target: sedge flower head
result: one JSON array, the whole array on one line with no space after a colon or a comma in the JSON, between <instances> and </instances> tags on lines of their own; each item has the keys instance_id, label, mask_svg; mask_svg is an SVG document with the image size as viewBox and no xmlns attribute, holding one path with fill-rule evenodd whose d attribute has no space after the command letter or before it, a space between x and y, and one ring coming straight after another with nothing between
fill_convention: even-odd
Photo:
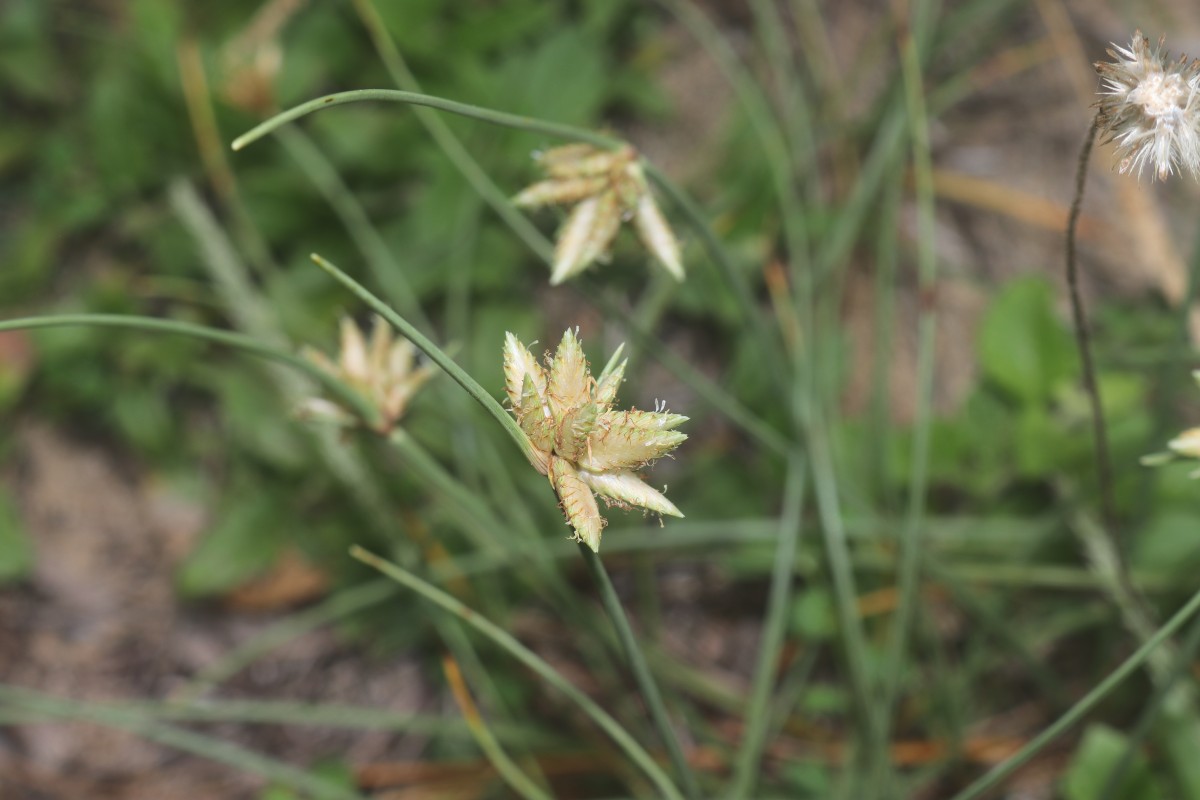
<instances>
[{"instance_id":1,"label":"sedge flower head","mask_svg":"<svg viewBox=\"0 0 1200 800\"><path fill-rule=\"evenodd\" d=\"M1167 443L1168 451L1147 455L1141 459L1142 463L1147 466L1158 466L1179 459L1200 460L1200 427L1195 427L1183 431ZM1192 376L1200 385L1200 371L1194 371ZM1200 478L1200 468L1191 473L1191 478Z\"/></svg>"},{"instance_id":2,"label":"sedge flower head","mask_svg":"<svg viewBox=\"0 0 1200 800\"><path fill-rule=\"evenodd\" d=\"M406 411L413 396L434 373L430 365L416 366L416 347L407 339L394 335L393 328L377 315L369 342L353 319L343 318L340 325L341 347L335 360L311 348L304 348L304 356L323 370L354 389L377 411L379 432L390 432ZM351 411L325 398L309 398L297 409L303 416L348 425L359 422Z\"/></svg>"},{"instance_id":3,"label":"sedge flower head","mask_svg":"<svg viewBox=\"0 0 1200 800\"><path fill-rule=\"evenodd\" d=\"M597 552L605 520L600 514L595 495L600 495L608 504L624 508L640 507L655 513L683 517L682 513L659 491L645 483L635 471L676 448L688 437L675 429L688 417L663 411L613 410L626 365L619 347L597 380L593 378L576 334L567 329L553 357L547 355L545 369L512 333L505 334L504 365L507 394L512 412L532 444L534 466L550 480L576 538Z\"/></svg>"},{"instance_id":4,"label":"sedge flower head","mask_svg":"<svg viewBox=\"0 0 1200 800\"><path fill-rule=\"evenodd\" d=\"M1164 180L1178 168L1185 169L1195 177L1200 173L1200 62L1182 57L1172 61L1162 49L1162 41L1153 49L1144 35L1138 30L1128 48L1115 45L1107 51L1114 61L1097 63L1095 67L1103 80L1099 110L1098 123L1106 141L1116 142L1120 173L1135 172L1140 176L1145 167L1150 166L1153 178Z\"/></svg>"},{"instance_id":5,"label":"sedge flower head","mask_svg":"<svg viewBox=\"0 0 1200 800\"><path fill-rule=\"evenodd\" d=\"M588 144L572 144L537 153L534 157L549 177L526 188L512 200L519 207L537 207L554 204L574 205L558 232L550 284L557 285L581 272L594 262L607 262L610 248L623 221L632 221L643 244L663 267L677 280L683 280L684 274L679 243L654 199L636 151L629 144L615 150L601 149Z\"/></svg>"}]
</instances>

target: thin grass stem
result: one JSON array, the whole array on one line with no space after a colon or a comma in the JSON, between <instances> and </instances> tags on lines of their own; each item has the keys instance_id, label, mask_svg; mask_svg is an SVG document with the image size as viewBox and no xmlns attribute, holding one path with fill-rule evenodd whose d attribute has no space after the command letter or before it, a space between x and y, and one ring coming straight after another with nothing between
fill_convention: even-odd
<instances>
[{"instance_id":1,"label":"thin grass stem","mask_svg":"<svg viewBox=\"0 0 1200 800\"><path fill-rule=\"evenodd\" d=\"M1081 361L1083 386L1090 405L1098 491L1101 511L1101 524L1096 526L1093 552L1098 548L1107 553L1113 581L1112 599L1121 611L1126 623L1140 639L1155 623L1155 615L1134 584L1122 543L1115 501L1115 486L1107 425L1093 358L1088 322L1080 288L1077 252L1077 231L1086 186L1087 170L1099 128L1099 117L1095 116L1090 125L1078 157L1074 194L1069 212L1065 244L1065 269L1076 342Z\"/></svg>"},{"instance_id":2,"label":"thin grass stem","mask_svg":"<svg viewBox=\"0 0 1200 800\"><path fill-rule=\"evenodd\" d=\"M744 320L748 322L763 354L762 358L768 363L784 364L782 340L768 329L766 322L767 317L760 309L743 274L734 264L731 257L712 229L701 209L691 197L652 164L644 163L645 174L673 203L688 224L697 234L703 247L717 268L724 281L733 291L739 305ZM784 377L779 370L768 370L781 393L785 384Z\"/></svg>"},{"instance_id":3,"label":"thin grass stem","mask_svg":"<svg viewBox=\"0 0 1200 800\"><path fill-rule=\"evenodd\" d=\"M332 263L316 254L312 254L311 259L322 269L341 283L406 337L452 378L495 419L514 440L531 463L535 463L535 455L531 443L512 417L483 387L463 370L442 350L384 302Z\"/></svg>"},{"instance_id":4,"label":"thin grass stem","mask_svg":"<svg viewBox=\"0 0 1200 800\"><path fill-rule=\"evenodd\" d=\"M527 800L550 800L550 796L525 775L506 753L490 730L474 702L456 661L448 655L443 658L443 671L461 713L478 745L495 769L512 789Z\"/></svg>"},{"instance_id":5,"label":"thin grass stem","mask_svg":"<svg viewBox=\"0 0 1200 800\"><path fill-rule=\"evenodd\" d=\"M362 89L331 94L308 101L271 117L235 139L231 146L235 152L242 149L289 123L315 112L336 106L360 102L390 102L427 107L492 124L541 135L584 142L604 149L617 149L624 144L621 140L600 134L585 128L517 115L415 92L384 89Z\"/></svg>"},{"instance_id":6,"label":"thin grass stem","mask_svg":"<svg viewBox=\"0 0 1200 800\"><path fill-rule=\"evenodd\" d=\"M388 436L389 443L395 448L412 472L418 474L421 480L443 498L448 509L460 522L465 530L469 531L478 549L484 552L488 558L494 558L507 548L493 535L496 516L489 506L451 474L403 428L396 428Z\"/></svg>"},{"instance_id":7,"label":"thin grass stem","mask_svg":"<svg viewBox=\"0 0 1200 800\"><path fill-rule=\"evenodd\" d=\"M1179 630L1200 608L1200 592L1198 592L1111 674L1098 684L1057 720L1044 729L1017 752L954 796L950 800L973 800L1001 783L1040 752L1048 745L1079 722L1098 705L1119 685L1142 666L1152 653Z\"/></svg>"},{"instance_id":8,"label":"thin grass stem","mask_svg":"<svg viewBox=\"0 0 1200 800\"><path fill-rule=\"evenodd\" d=\"M876 696L869 672L869 656L862 618L858 612L858 601L853 562L848 544L845 524L841 514L837 485L827 434L819 419L809 419L809 443L815 495L824 538L827 561L833 586L839 630L862 730L869 735L876 731Z\"/></svg>"},{"instance_id":9,"label":"thin grass stem","mask_svg":"<svg viewBox=\"0 0 1200 800\"><path fill-rule=\"evenodd\" d=\"M262 725L280 725L402 732L427 736L470 736L465 723L455 718L424 714L407 714L378 708L349 705L319 704L285 701L215 700L205 699L186 703L170 699L161 701L93 702L94 707L139 717L147 720L192 723L236 723ZM493 732L500 738L519 743L535 743L550 744L551 740L531 728L510 724L492 725ZM400 590L393 582L381 578L378 582L387 585L394 596Z\"/></svg>"},{"instance_id":10,"label":"thin grass stem","mask_svg":"<svg viewBox=\"0 0 1200 800\"><path fill-rule=\"evenodd\" d=\"M351 550L352 556L415 592L468 624L530 669L551 686L563 693L597 724L630 758L663 795L674 800L683 800L683 795L647 752L617 721L546 662L509 634L448 594L438 589L410 572L355 545Z\"/></svg>"},{"instance_id":11,"label":"thin grass stem","mask_svg":"<svg viewBox=\"0 0 1200 800\"><path fill-rule=\"evenodd\" d=\"M760 647L746 708L741 746L735 758L733 775L725 795L732 800L754 796L756 782L761 770L761 761L772 716L772 690L775 686L779 665L779 659L791 610L791 589L795 571L796 552L801 533L806 479L805 461L800 453L794 453L789 461L784 493L784 505L781 517Z\"/></svg>"},{"instance_id":12,"label":"thin grass stem","mask_svg":"<svg viewBox=\"0 0 1200 800\"><path fill-rule=\"evenodd\" d=\"M1200 621L1193 623L1182 643L1171 672L1165 681L1156 688L1154 694L1145 705L1133 727L1129 732L1125 751L1113 766L1105 783L1106 789L1097 800L1117 800L1120 788L1134 762L1135 757L1161 717L1169 713L1173 695L1193 693L1194 689L1186 679L1200 644ZM1168 750L1171 743L1166 743ZM1193 761L1196 753L1192 752Z\"/></svg>"},{"instance_id":13,"label":"thin grass stem","mask_svg":"<svg viewBox=\"0 0 1200 800\"><path fill-rule=\"evenodd\" d=\"M284 126L276 131L275 135L288 153L321 194L340 221L366 262L375 283L384 288L388 299L407 317L424 330L430 332L434 330L400 264L355 196L347 187L336 170L309 136L296 126Z\"/></svg>"},{"instance_id":14,"label":"thin grass stem","mask_svg":"<svg viewBox=\"0 0 1200 800\"><path fill-rule=\"evenodd\" d=\"M446 156L472 187L523 243L548 265L553 263L554 247L522 212L514 206L506 193L499 188L442 118L434 110L422 107L414 107L414 114ZM407 65L370 0L354 0L354 6L380 58L393 81L402 90L421 93L421 86Z\"/></svg>"},{"instance_id":15,"label":"thin grass stem","mask_svg":"<svg viewBox=\"0 0 1200 800\"><path fill-rule=\"evenodd\" d=\"M588 571L597 585L602 604L615 630L622 650L628 662L640 691L687 797L696 800L700 795L695 776L687 762L664 704L660 691L625 613L619 597L599 556L584 544L580 543L578 548Z\"/></svg>"},{"instance_id":16,"label":"thin grass stem","mask_svg":"<svg viewBox=\"0 0 1200 800\"><path fill-rule=\"evenodd\" d=\"M1066 235L1065 252L1066 280L1069 292L1075 336L1081 361L1083 386L1088 396L1092 414L1092 430L1096 461L1097 480L1104 523L1110 534L1115 536L1117 517L1113 494L1113 473L1104 412L1097 381L1090 340L1090 333L1080 288L1077 261L1077 231L1087 179L1087 169L1098 131L1099 119L1094 117L1078 156L1074 195L1070 208Z\"/></svg>"},{"instance_id":17,"label":"thin grass stem","mask_svg":"<svg viewBox=\"0 0 1200 800\"><path fill-rule=\"evenodd\" d=\"M372 425L378 424L378 411L365 398L338 379L303 357L274 345L266 344L255 338L234 332L167 319L129 315L97 314L64 314L57 315L0 320L0 331L75 326L119 328L185 336L209 341L294 368L317 382L340 402L353 409L355 413Z\"/></svg>"},{"instance_id":18,"label":"thin grass stem","mask_svg":"<svg viewBox=\"0 0 1200 800\"><path fill-rule=\"evenodd\" d=\"M902 73L909 121L919 228L917 241L919 306L918 315L917 396L908 492L908 508L901 534L897 581L898 602L893 618L892 635L882 687L879 735L884 746L891 736L892 716L904 670L909 630L918 604L922 558L922 541L928 480L935 369L937 273L933 182L928 120L920 61L913 29L907 29L901 42ZM877 765L876 794L884 793L891 760L881 758ZM920 14L922 4L913 13Z\"/></svg>"}]
</instances>

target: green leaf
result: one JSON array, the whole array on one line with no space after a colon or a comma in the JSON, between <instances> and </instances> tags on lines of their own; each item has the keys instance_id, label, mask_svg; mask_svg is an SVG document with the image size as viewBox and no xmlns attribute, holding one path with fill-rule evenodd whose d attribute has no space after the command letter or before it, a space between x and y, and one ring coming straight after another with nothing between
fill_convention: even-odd
<instances>
[{"instance_id":1,"label":"green leaf","mask_svg":"<svg viewBox=\"0 0 1200 800\"><path fill-rule=\"evenodd\" d=\"M263 571L274 561L282 546L284 523L279 504L271 496L252 495L228 500L216 523L203 538L198 547L181 566L177 578L180 593L191 597L214 595L229 589Z\"/></svg>"},{"instance_id":2,"label":"green leaf","mask_svg":"<svg viewBox=\"0 0 1200 800\"><path fill-rule=\"evenodd\" d=\"M1111 773L1127 751L1128 740L1122 733L1103 725L1092 725L1087 730L1071 762L1063 782L1063 795L1066 800L1094 800L1103 796L1108 787ZM1139 751L1134 757L1120 784L1110 796L1115 800L1160 800L1164 796L1154 779L1144 756Z\"/></svg>"},{"instance_id":3,"label":"green leaf","mask_svg":"<svg viewBox=\"0 0 1200 800\"><path fill-rule=\"evenodd\" d=\"M814 714L834 714L842 712L851 705L849 693L845 686L823 683L813 685L804 693L801 703L803 709L807 712Z\"/></svg>"},{"instance_id":4,"label":"green leaf","mask_svg":"<svg viewBox=\"0 0 1200 800\"><path fill-rule=\"evenodd\" d=\"M1200 554L1196 547L1196 520L1194 504L1191 510L1164 511L1158 514L1140 531L1135 539L1131 560L1136 567L1152 572L1183 579L1195 574L1200 565Z\"/></svg>"},{"instance_id":5,"label":"green leaf","mask_svg":"<svg viewBox=\"0 0 1200 800\"><path fill-rule=\"evenodd\" d=\"M1042 278L1023 278L1010 282L992 304L983 320L979 340L979 355L985 376L1025 403L1041 403L1049 399L1059 385L1076 375L1077 361L1072 337L1054 313L1052 288Z\"/></svg>"},{"instance_id":6,"label":"green leaf","mask_svg":"<svg viewBox=\"0 0 1200 800\"><path fill-rule=\"evenodd\" d=\"M24 578L31 572L34 562L34 550L21 525L11 499L6 491L0 491L0 585Z\"/></svg>"},{"instance_id":7,"label":"green leaf","mask_svg":"<svg viewBox=\"0 0 1200 800\"><path fill-rule=\"evenodd\" d=\"M781 771L789 785L790 790L789 796L802 798L827 798L834 795L829 768L816 761L790 763L783 766Z\"/></svg>"},{"instance_id":8,"label":"green leaf","mask_svg":"<svg viewBox=\"0 0 1200 800\"><path fill-rule=\"evenodd\" d=\"M836 611L832 597L827 589L815 588L803 592L796 598L792 608L791 627L796 634L807 640L827 640L833 637L837 631Z\"/></svg>"}]
</instances>

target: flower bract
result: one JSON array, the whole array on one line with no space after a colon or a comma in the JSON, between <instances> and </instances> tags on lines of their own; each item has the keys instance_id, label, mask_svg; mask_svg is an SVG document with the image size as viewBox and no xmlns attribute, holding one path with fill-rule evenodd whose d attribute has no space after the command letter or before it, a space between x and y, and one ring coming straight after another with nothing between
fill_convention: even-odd
<instances>
[{"instance_id":1,"label":"flower bract","mask_svg":"<svg viewBox=\"0 0 1200 800\"><path fill-rule=\"evenodd\" d=\"M688 417L663 411L617 410L613 408L627 362L620 359L620 347L597 379L593 377L575 332L567 329L552 359L548 356L544 367L512 333L505 334L504 363L507 395L513 415L533 445L535 467L550 480L576 538L598 552L604 521L597 506L596 494L609 504L625 508L640 507L655 513L683 517L682 513L660 492L643 481L636 471L676 448L688 437L677 429Z\"/></svg>"}]
</instances>

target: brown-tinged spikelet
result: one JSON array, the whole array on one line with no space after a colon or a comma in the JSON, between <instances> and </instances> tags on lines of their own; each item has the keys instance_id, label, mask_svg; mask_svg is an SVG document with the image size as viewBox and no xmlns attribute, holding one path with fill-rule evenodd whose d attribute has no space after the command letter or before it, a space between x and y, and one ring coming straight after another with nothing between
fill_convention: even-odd
<instances>
[{"instance_id":1,"label":"brown-tinged spikelet","mask_svg":"<svg viewBox=\"0 0 1200 800\"><path fill-rule=\"evenodd\" d=\"M598 552L601 531L605 523L597 507L595 493L611 504L626 508L641 507L655 513L682 517L682 513L660 492L644 482L634 471L675 449L688 437L675 429L688 418L663 411L612 410L626 366L619 347L597 380L593 378L575 331L567 330L545 369L513 334L507 334L504 349L506 391L512 412L533 446L535 467L551 481L576 538Z\"/></svg>"}]
</instances>

